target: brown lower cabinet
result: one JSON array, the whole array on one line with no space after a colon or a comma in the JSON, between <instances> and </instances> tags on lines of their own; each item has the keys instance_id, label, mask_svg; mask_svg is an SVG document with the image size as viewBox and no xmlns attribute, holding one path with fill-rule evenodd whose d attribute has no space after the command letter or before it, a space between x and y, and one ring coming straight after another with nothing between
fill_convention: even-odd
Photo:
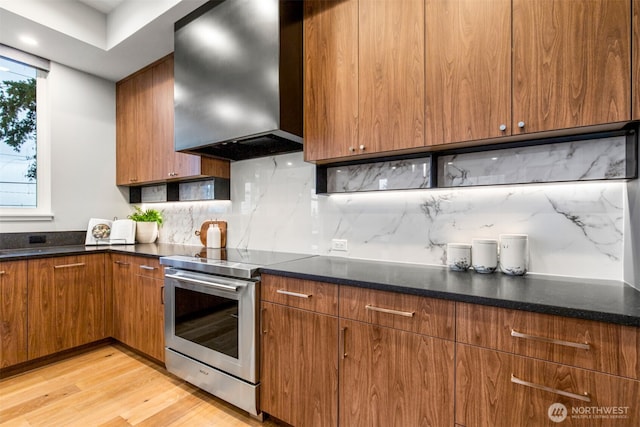
<instances>
[{"instance_id":1,"label":"brown lower cabinet","mask_svg":"<svg viewBox=\"0 0 640 427\"><path fill-rule=\"evenodd\" d=\"M340 426L453 426L454 342L409 332L355 321L340 319L340 332L343 342L340 354Z\"/></svg>"},{"instance_id":2,"label":"brown lower cabinet","mask_svg":"<svg viewBox=\"0 0 640 427\"><path fill-rule=\"evenodd\" d=\"M608 426L640 426L640 381L625 378L470 345L456 344L456 424L467 427L553 426L557 425L593 427Z\"/></svg>"},{"instance_id":3,"label":"brown lower cabinet","mask_svg":"<svg viewBox=\"0 0 640 427\"><path fill-rule=\"evenodd\" d=\"M23 362L27 360L27 261L0 262L0 369Z\"/></svg>"},{"instance_id":4,"label":"brown lower cabinet","mask_svg":"<svg viewBox=\"0 0 640 427\"><path fill-rule=\"evenodd\" d=\"M262 410L281 420L295 426L337 426L337 409L338 363L337 357L338 319L335 317L262 301L262 356L260 405Z\"/></svg>"},{"instance_id":5,"label":"brown lower cabinet","mask_svg":"<svg viewBox=\"0 0 640 427\"><path fill-rule=\"evenodd\" d=\"M162 270L157 259L152 258L115 254L111 254L111 263L113 282L113 313L114 337L125 344L160 361L164 361L164 303L163 296L164 286Z\"/></svg>"},{"instance_id":6,"label":"brown lower cabinet","mask_svg":"<svg viewBox=\"0 0 640 427\"><path fill-rule=\"evenodd\" d=\"M104 253L28 260L28 356L29 360L55 353L105 338L105 308Z\"/></svg>"},{"instance_id":7,"label":"brown lower cabinet","mask_svg":"<svg viewBox=\"0 0 640 427\"><path fill-rule=\"evenodd\" d=\"M428 334L452 334L453 330L446 326L454 324L454 303L441 304L434 300L414 297L405 298L386 292L357 290L344 286L264 275L262 285L261 410L294 426L452 426L454 421L454 342ZM412 313L409 320L404 320L408 313ZM346 318L354 315L358 320Z\"/></svg>"}]
</instances>

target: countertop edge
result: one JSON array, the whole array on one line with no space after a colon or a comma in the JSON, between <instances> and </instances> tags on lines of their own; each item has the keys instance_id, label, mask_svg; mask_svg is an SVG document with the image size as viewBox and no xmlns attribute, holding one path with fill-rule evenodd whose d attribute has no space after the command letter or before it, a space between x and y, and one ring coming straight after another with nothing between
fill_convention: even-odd
<instances>
[{"instance_id":1,"label":"countertop edge","mask_svg":"<svg viewBox=\"0 0 640 427\"><path fill-rule=\"evenodd\" d=\"M278 276L350 286L429 297L459 302L477 304L509 309L514 309L545 314L618 324L626 326L640 327L640 317L575 308L532 303L471 295L459 293L448 292L426 289L419 289L368 281L364 281L288 271L275 268L263 267L260 273Z\"/></svg>"}]
</instances>

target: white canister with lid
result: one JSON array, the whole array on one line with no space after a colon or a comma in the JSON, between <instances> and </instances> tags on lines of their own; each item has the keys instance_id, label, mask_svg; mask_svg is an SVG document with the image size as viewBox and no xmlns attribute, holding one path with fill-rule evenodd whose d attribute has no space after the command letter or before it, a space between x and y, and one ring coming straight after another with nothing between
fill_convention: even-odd
<instances>
[{"instance_id":1,"label":"white canister with lid","mask_svg":"<svg viewBox=\"0 0 640 427\"><path fill-rule=\"evenodd\" d=\"M449 268L453 271L466 271L471 264L471 245L464 243L447 243L447 264Z\"/></svg>"},{"instance_id":2,"label":"white canister with lid","mask_svg":"<svg viewBox=\"0 0 640 427\"><path fill-rule=\"evenodd\" d=\"M496 270L498 263L498 259L497 255L498 251L498 241L494 239L483 239L477 238L472 240L472 265L475 271L479 273L492 273Z\"/></svg>"},{"instance_id":3,"label":"white canister with lid","mask_svg":"<svg viewBox=\"0 0 640 427\"><path fill-rule=\"evenodd\" d=\"M503 273L510 275L524 275L528 269L529 254L528 235L524 234L502 234L500 237L500 268Z\"/></svg>"}]
</instances>

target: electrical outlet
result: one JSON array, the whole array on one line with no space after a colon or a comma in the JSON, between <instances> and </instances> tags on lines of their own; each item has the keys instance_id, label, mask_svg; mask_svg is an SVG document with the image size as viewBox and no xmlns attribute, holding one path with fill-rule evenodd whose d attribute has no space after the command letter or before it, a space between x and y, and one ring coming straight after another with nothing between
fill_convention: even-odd
<instances>
[{"instance_id":1,"label":"electrical outlet","mask_svg":"<svg viewBox=\"0 0 640 427\"><path fill-rule=\"evenodd\" d=\"M46 243L46 235L30 235L29 238L29 244L42 244Z\"/></svg>"},{"instance_id":2,"label":"electrical outlet","mask_svg":"<svg viewBox=\"0 0 640 427\"><path fill-rule=\"evenodd\" d=\"M331 246L331 250L336 251L345 251L345 253L348 249L348 243L347 239L332 239Z\"/></svg>"}]
</instances>

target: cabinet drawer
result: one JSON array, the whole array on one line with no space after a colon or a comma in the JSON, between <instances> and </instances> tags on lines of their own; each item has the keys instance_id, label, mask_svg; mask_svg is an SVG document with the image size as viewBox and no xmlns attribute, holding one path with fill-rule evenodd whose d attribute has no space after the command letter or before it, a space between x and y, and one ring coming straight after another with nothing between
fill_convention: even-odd
<instances>
[{"instance_id":1,"label":"cabinet drawer","mask_svg":"<svg viewBox=\"0 0 640 427\"><path fill-rule=\"evenodd\" d=\"M150 277L157 279L164 279L164 270L161 266L158 259L154 258L142 257L134 257L135 261L134 270L136 275Z\"/></svg>"},{"instance_id":2,"label":"cabinet drawer","mask_svg":"<svg viewBox=\"0 0 640 427\"><path fill-rule=\"evenodd\" d=\"M452 340L454 339L455 302L398 293L373 290L346 286L342 286L340 290L340 317L356 320L369 323Z\"/></svg>"},{"instance_id":3,"label":"cabinet drawer","mask_svg":"<svg viewBox=\"0 0 640 427\"><path fill-rule=\"evenodd\" d=\"M130 273L140 276L150 277L156 279L164 279L164 270L161 266L158 258L143 257L131 255L111 254L112 265L119 270L129 269Z\"/></svg>"},{"instance_id":4,"label":"cabinet drawer","mask_svg":"<svg viewBox=\"0 0 640 427\"><path fill-rule=\"evenodd\" d=\"M552 426L561 421L563 425L588 427L607 426L640 426L640 381L609 375L469 345L456 344L456 423L469 427L484 426L488 427L513 426Z\"/></svg>"},{"instance_id":5,"label":"cabinet drawer","mask_svg":"<svg viewBox=\"0 0 640 427\"><path fill-rule=\"evenodd\" d=\"M640 328L579 319L463 303L457 303L457 341L461 342L575 366L632 378L640 379L640 361L638 357L640 342Z\"/></svg>"},{"instance_id":6,"label":"cabinet drawer","mask_svg":"<svg viewBox=\"0 0 640 427\"><path fill-rule=\"evenodd\" d=\"M262 289L261 300L293 307L309 310L334 316L338 316L338 286L328 283L297 279L268 275L262 275Z\"/></svg>"}]
</instances>

